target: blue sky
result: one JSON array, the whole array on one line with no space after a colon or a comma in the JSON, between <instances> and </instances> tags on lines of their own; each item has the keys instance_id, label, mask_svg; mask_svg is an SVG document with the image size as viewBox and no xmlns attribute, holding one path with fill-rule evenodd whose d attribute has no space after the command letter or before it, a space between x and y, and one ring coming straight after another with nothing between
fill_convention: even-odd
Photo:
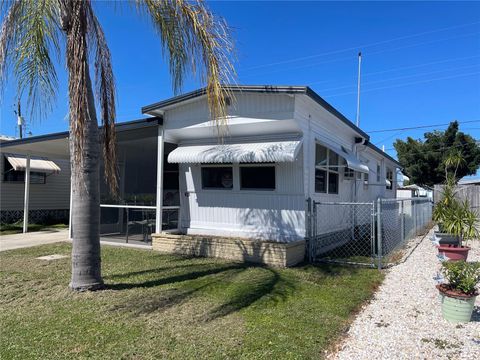
<instances>
[{"instance_id":1,"label":"blue sky","mask_svg":"<svg viewBox=\"0 0 480 360\"><path fill-rule=\"evenodd\" d=\"M351 120L355 120L356 94L357 52L363 52L361 112L360 128L368 131L447 123L455 119L460 121L460 128L480 139L480 2L294 2L268 1L250 2L216 1L207 3L213 11L226 19L232 28L237 50L238 84L278 84L309 85L323 97ZM140 110L141 106L172 96L171 80L160 50L159 41L148 23L140 19L127 8L117 12L110 4L99 2L95 6L111 48L118 93L118 121L126 121L142 117ZM66 130L67 96L65 66L61 63L58 68L60 83L58 100L52 113L45 119L31 122L28 129L35 135ZM6 90L0 110L1 134L15 136L15 117L13 111L15 100L14 83L10 82ZM372 142L387 149L390 154L396 156L391 144L396 138L419 137L427 130L443 129L447 126L438 126L433 128L405 131L372 133ZM202 85L190 78L185 84L183 91L192 90Z\"/></svg>"}]
</instances>

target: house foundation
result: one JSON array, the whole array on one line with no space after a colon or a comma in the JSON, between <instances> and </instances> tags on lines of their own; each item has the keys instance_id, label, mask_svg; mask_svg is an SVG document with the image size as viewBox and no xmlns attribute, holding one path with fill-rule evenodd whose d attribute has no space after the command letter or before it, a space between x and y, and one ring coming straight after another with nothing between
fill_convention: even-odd
<instances>
[{"instance_id":1,"label":"house foundation","mask_svg":"<svg viewBox=\"0 0 480 360\"><path fill-rule=\"evenodd\" d=\"M195 235L187 235L164 233L152 234L152 246L153 250L167 253L194 256L223 258L229 260L240 261L263 264L276 267L288 267L296 265L304 260L305 252L305 240L300 240L292 242L278 242L250 239L207 236Z\"/></svg>"}]
</instances>

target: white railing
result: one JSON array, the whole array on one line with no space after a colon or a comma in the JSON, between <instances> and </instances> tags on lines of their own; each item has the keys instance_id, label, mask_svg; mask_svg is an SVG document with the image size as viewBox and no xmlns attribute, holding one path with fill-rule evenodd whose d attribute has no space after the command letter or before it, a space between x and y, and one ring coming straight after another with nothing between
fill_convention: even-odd
<instances>
[{"instance_id":1,"label":"white railing","mask_svg":"<svg viewBox=\"0 0 480 360\"><path fill-rule=\"evenodd\" d=\"M127 243L131 240L139 241L147 243L151 241L151 234L155 232L156 206L121 204L123 205L111 204L101 204L100 209L118 209L118 212L109 218L101 210L100 231L102 237L107 237L113 239L125 241ZM178 230L180 206L162 206L163 215L162 218L164 222L162 227L167 231L173 231Z\"/></svg>"}]
</instances>

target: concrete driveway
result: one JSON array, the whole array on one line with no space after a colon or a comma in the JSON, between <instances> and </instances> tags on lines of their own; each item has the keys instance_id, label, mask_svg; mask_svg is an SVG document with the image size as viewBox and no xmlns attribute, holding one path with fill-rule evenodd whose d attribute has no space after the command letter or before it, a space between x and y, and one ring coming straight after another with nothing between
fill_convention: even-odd
<instances>
[{"instance_id":1,"label":"concrete driveway","mask_svg":"<svg viewBox=\"0 0 480 360\"><path fill-rule=\"evenodd\" d=\"M0 235L0 251L3 251L15 249L35 246L54 243L58 242L67 241L68 237L68 229L63 229L59 230L55 229L22 234Z\"/></svg>"}]
</instances>

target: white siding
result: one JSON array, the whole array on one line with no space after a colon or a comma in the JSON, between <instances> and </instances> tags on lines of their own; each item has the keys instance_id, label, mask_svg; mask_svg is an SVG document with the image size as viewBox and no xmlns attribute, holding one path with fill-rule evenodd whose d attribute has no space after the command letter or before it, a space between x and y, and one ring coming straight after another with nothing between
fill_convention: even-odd
<instances>
[{"instance_id":1,"label":"white siding","mask_svg":"<svg viewBox=\"0 0 480 360\"><path fill-rule=\"evenodd\" d=\"M302 155L298 160L292 163L283 163L275 164L276 170L276 191L251 191L239 189L239 165L233 165L234 188L230 190L203 190L201 183L201 165L180 165L180 177L182 217L182 227L186 229L188 233L227 236L236 236L280 241L296 240L303 237L305 232L304 212L305 208L305 200L302 179Z\"/></svg>"},{"instance_id":2,"label":"white siding","mask_svg":"<svg viewBox=\"0 0 480 360\"><path fill-rule=\"evenodd\" d=\"M65 160L52 159L61 169L60 173L47 176L45 184L30 184L30 197L29 210L54 209L69 209L70 193L70 168L69 161ZM3 176L4 158L2 154L0 161L1 174L0 191L0 210L23 210L24 202L24 183L3 182Z\"/></svg>"}]
</instances>

